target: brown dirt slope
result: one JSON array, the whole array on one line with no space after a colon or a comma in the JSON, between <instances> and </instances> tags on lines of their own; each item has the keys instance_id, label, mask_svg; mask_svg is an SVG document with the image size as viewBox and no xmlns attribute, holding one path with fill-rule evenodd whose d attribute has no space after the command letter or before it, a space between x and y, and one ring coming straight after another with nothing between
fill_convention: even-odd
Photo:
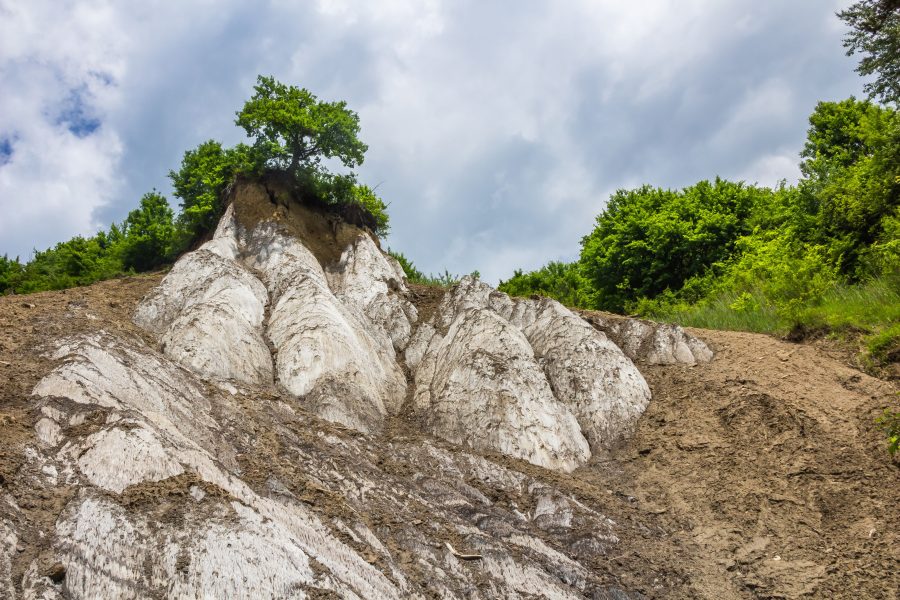
<instances>
[{"instance_id":1,"label":"brown dirt slope","mask_svg":"<svg viewBox=\"0 0 900 600\"><path fill-rule=\"evenodd\" d=\"M609 468L617 473L616 481L648 511L661 511L661 524L671 536L665 545L671 564L683 567L695 596L709 598L797 598L899 598L900 586L900 467L889 459L884 437L873 422L886 406L898 406L898 388L847 367L815 347L791 344L758 334L694 330L718 351L713 363L694 367L643 367L654 397L632 441L619 451Z\"/></svg>"},{"instance_id":2,"label":"brown dirt slope","mask_svg":"<svg viewBox=\"0 0 900 600\"><path fill-rule=\"evenodd\" d=\"M614 520L619 540L596 571L649 598L900 598L900 467L887 456L884 437L872 422L884 407L900 403L896 386L860 373L813 346L791 344L760 335L729 332L694 331L718 351L715 360L709 365L652 367L640 365L655 395L632 440L613 452L568 475L547 472L526 463L493 457L533 476L543 478ZM49 341L70 333L103 329L141 335L129 320L137 302L162 276L154 275L103 282L86 288L26 296L0 297L0 496L13 495L27 521L20 529L25 536L50 529L67 498L38 497L13 483L23 466L25 445L33 443L36 414L29 400L30 390L52 365L40 355ZM430 289L412 289L424 314L440 299ZM47 549L23 540L21 564L27 564L35 554L52 558ZM340 510L340 503L331 499L315 510ZM403 433L390 428L388 438ZM377 446L392 440L372 440Z\"/></svg>"},{"instance_id":3,"label":"brown dirt slope","mask_svg":"<svg viewBox=\"0 0 900 600\"><path fill-rule=\"evenodd\" d=\"M35 493L28 484L30 467L26 458L26 448L35 446L35 424L41 415L30 397L31 391L40 379L52 369L54 363L45 356L51 342L66 335L103 329L143 336L143 332L131 323L130 317L140 299L162 279L161 273L110 280L81 288L19 296L0 296L0 501L0 512L9 509L8 497L21 509L21 518L25 520L16 524L22 536L17 547L17 559L12 566L15 579L20 581L24 567L37 557L43 574L52 573L56 567L49 541L40 533L53 530L53 525L70 498L70 492L62 487L57 493Z\"/></svg>"}]
</instances>

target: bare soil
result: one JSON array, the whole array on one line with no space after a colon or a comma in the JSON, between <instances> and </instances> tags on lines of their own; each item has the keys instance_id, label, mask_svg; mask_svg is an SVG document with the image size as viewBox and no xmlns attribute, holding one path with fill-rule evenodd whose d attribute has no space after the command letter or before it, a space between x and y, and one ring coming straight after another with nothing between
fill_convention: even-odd
<instances>
[{"instance_id":1,"label":"bare soil","mask_svg":"<svg viewBox=\"0 0 900 600\"><path fill-rule=\"evenodd\" d=\"M621 487L649 512L660 511L660 523L671 535L665 545L670 564L681 566L698 598L790 598L806 596L820 598L899 598L900 587L900 465L888 456L885 437L873 422L886 407L900 404L897 387L854 370L815 346L793 344L762 335L734 332L693 330L718 352L712 364L696 366L641 367L653 391L653 399L632 440L605 465Z\"/></svg>"},{"instance_id":2,"label":"bare soil","mask_svg":"<svg viewBox=\"0 0 900 600\"><path fill-rule=\"evenodd\" d=\"M866 376L816 345L795 344L756 334L694 330L718 352L712 363L693 367L639 365L653 390L653 400L629 442L570 474L559 474L498 456L489 458L551 483L614 520L619 541L594 569L616 584L650 598L900 598L900 464L890 459L883 434L873 422L885 407L900 405L897 384ZM129 320L139 299L163 277L156 274L108 281L84 288L22 296L0 297L0 496L12 494L28 522L19 529L24 533L50 530L68 498L38 498L16 482L28 480L18 472L26 468L24 450L34 439L34 425L39 415L28 398L35 384L53 366L43 355L49 342L64 335L102 329L142 336ZM303 499L324 515L349 509L330 491L309 486ZM423 436L408 422L395 422L375 444L412 442ZM439 291L412 285L411 296L425 317L441 299ZM262 486L273 463L244 465L251 484ZM23 538L22 554L43 556L46 549ZM386 516L372 512L373 529ZM465 552L464 541L452 539L454 546ZM396 464L398 477L410 465ZM500 491L480 490L493 499ZM257 444L268 439L260 430ZM249 475L260 469L259 482Z\"/></svg>"},{"instance_id":3,"label":"bare soil","mask_svg":"<svg viewBox=\"0 0 900 600\"><path fill-rule=\"evenodd\" d=\"M233 203L236 221L247 231L251 231L259 223L265 220L274 220L285 234L301 239L306 247L312 252L324 269L339 262L343 251L359 237L365 234L363 229L347 222L340 215L326 211L322 208L301 203L294 199L287 185L274 179L268 179L264 187L254 182L237 181L229 194L229 202Z\"/></svg>"}]
</instances>

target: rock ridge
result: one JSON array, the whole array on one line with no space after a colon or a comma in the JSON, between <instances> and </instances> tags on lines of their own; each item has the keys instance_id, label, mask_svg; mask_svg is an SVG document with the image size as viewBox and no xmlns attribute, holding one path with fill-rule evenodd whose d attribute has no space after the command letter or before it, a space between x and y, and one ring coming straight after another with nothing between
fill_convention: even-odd
<instances>
[{"instance_id":1,"label":"rock ridge","mask_svg":"<svg viewBox=\"0 0 900 600\"><path fill-rule=\"evenodd\" d=\"M616 543L618 523L534 477L532 465L566 474L627 436L650 400L649 388L630 357L604 333L553 300L511 298L470 276L448 291L427 321L421 321L400 265L365 231L325 219L305 221L301 209L270 199L270 191L244 183L232 189L232 199L211 240L181 259L137 307L132 319L149 337L100 331L57 339L48 357L53 366L32 391L40 416L26 461L34 488L46 494L67 489L68 497L46 538L54 569L33 562L17 582L11 578L11 558L0 551L0 588L13 598L266 597L414 598L437 597L639 598L597 576L597 567ZM0 518L0 538L15 545L22 534L15 519Z\"/></svg>"}]
</instances>

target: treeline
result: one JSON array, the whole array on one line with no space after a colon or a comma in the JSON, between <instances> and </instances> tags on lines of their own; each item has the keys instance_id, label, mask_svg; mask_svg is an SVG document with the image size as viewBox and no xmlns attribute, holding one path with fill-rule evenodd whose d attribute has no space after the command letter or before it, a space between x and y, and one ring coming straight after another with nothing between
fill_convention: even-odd
<instances>
[{"instance_id":1,"label":"treeline","mask_svg":"<svg viewBox=\"0 0 900 600\"><path fill-rule=\"evenodd\" d=\"M223 211L226 188L238 177L261 178L272 172L286 174L293 183L295 196L301 201L328 209L355 205L365 217L365 223L378 235L387 234L389 222L385 204L370 187L360 184L352 171L339 174L331 173L321 165L321 158L335 158L350 169L362 163L367 147L358 139L359 117L342 102L321 102L307 90L283 84L270 77L259 77L252 97L237 114L236 124L244 129L253 142L228 148L212 139L185 153L179 169L169 173L175 196L180 199L180 213L176 216L165 197L155 191L144 195L137 209L131 211L124 221L90 237L77 236L44 251L39 251L27 262L0 256L0 293L26 293L67 288L114 277L157 269L171 262L209 233L216 225Z\"/></svg>"},{"instance_id":2,"label":"treeline","mask_svg":"<svg viewBox=\"0 0 900 600\"><path fill-rule=\"evenodd\" d=\"M632 313L704 327L774 332L802 327L855 328L872 333L871 350L876 355L892 352L900 335L900 115L892 108L852 98L839 102L820 102L811 116L806 144L800 154L802 178L797 185L769 188L716 179L675 191L647 186L613 193L591 233L582 239L580 259L572 264L552 263L534 273L517 272L499 287L512 295L542 294L577 307Z\"/></svg>"}]
</instances>

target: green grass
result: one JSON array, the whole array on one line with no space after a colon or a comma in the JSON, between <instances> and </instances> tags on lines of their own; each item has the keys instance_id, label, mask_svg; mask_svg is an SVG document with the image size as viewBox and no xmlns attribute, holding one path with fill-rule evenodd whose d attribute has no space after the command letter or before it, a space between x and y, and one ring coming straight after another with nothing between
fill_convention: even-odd
<instances>
[{"instance_id":1,"label":"green grass","mask_svg":"<svg viewBox=\"0 0 900 600\"><path fill-rule=\"evenodd\" d=\"M820 301L805 308L798 312L797 319L801 324L816 325L824 325L833 330L856 329L877 333L885 329L895 328L900 322L900 277L895 276L875 279L861 285L837 285L823 295Z\"/></svg>"},{"instance_id":2,"label":"green grass","mask_svg":"<svg viewBox=\"0 0 900 600\"><path fill-rule=\"evenodd\" d=\"M733 307L740 300L749 296L729 293L720 295L696 305L681 304L671 309L649 315L654 318L691 327L724 330L744 331L762 333L778 333L783 329L776 309L759 294L748 294L755 302L745 303L745 307L737 310Z\"/></svg>"},{"instance_id":3,"label":"green grass","mask_svg":"<svg viewBox=\"0 0 900 600\"><path fill-rule=\"evenodd\" d=\"M862 349L861 361L867 366L877 367L896 360L900 352L900 276L895 274L876 278L858 285L837 284L825 292L817 299L803 303L796 302L779 304L764 296L761 292L725 293L694 305L682 304L652 307L647 316L692 327L785 335L793 330L821 331L848 342L860 342Z\"/></svg>"}]
</instances>

